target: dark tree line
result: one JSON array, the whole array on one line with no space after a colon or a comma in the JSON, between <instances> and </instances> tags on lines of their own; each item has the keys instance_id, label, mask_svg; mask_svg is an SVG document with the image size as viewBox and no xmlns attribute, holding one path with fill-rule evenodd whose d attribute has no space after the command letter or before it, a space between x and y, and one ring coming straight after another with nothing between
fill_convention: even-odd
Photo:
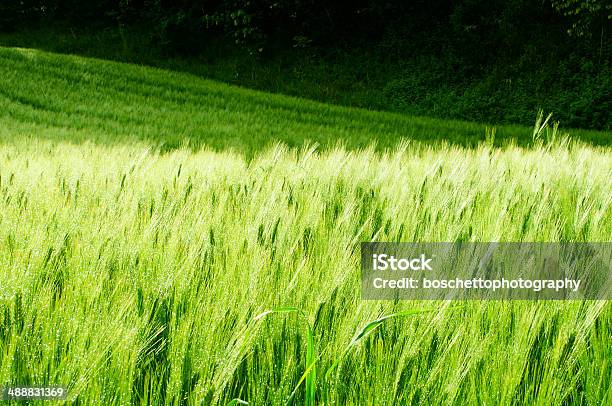
<instances>
[{"instance_id":1,"label":"dark tree line","mask_svg":"<svg viewBox=\"0 0 612 406\"><path fill-rule=\"evenodd\" d=\"M0 29L11 30L33 21L66 22L73 24L139 24L148 28L152 37L171 49L195 51L208 35L226 35L232 42L262 47L283 44L295 46L331 46L392 38L399 42L425 35L454 39L459 47L466 44L476 53L484 49L498 47L512 48L519 47L540 31L559 32L598 44L601 48L608 45L606 30L612 20L612 0L604 0L340 0L334 1L316 0L80 0L1 0L0 5Z\"/></svg>"}]
</instances>

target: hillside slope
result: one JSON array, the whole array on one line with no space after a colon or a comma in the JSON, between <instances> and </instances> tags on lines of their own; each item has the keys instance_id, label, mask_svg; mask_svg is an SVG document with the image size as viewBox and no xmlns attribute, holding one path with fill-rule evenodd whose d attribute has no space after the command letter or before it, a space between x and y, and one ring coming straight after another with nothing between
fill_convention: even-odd
<instances>
[{"instance_id":1,"label":"hillside slope","mask_svg":"<svg viewBox=\"0 0 612 406\"><path fill-rule=\"evenodd\" d=\"M375 142L381 148L395 146L403 137L430 142L443 140L464 145L473 145L484 138L486 125L466 122L441 120L333 106L296 98L275 95L229 86L181 73L139 66L19 48L0 48L0 134L2 138L27 135L72 141L118 142L131 139L147 140L162 145L164 149L171 149L187 142L194 147L206 145L215 149L231 149L249 154L279 141L291 146L300 146L306 141L326 146L342 143L349 148L363 147ZM497 142L515 138L520 144L529 141L532 129L516 126L497 127ZM572 130L571 135L597 145L609 145L612 138L610 133L579 130Z\"/></svg>"}]
</instances>

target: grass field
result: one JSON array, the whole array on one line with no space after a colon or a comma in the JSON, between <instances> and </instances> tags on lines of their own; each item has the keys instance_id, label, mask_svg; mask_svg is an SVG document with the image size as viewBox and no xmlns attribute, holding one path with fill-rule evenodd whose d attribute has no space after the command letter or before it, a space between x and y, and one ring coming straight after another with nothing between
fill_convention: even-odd
<instances>
[{"instance_id":1,"label":"grass field","mask_svg":"<svg viewBox=\"0 0 612 406\"><path fill-rule=\"evenodd\" d=\"M342 143L350 149L366 147L375 142L379 149L394 147L403 137L428 142L444 142L472 147L483 139L487 126L483 124L416 117L346 108L232 87L185 74L79 57L52 54L28 49L0 48L0 118L2 126L0 138L32 136L73 142L90 141L109 143L144 140L166 149L176 148L188 140L192 149L204 145L216 149L232 149L250 157L256 152L281 142L291 147L299 147L307 141L327 147ZM532 129L518 126L497 126L495 142L499 145L513 142L523 146L531 141ZM612 145L612 133L572 129L571 135L594 145Z\"/></svg>"},{"instance_id":2,"label":"grass field","mask_svg":"<svg viewBox=\"0 0 612 406\"><path fill-rule=\"evenodd\" d=\"M612 309L607 301L561 302L420 302L364 301L360 300L359 243L363 241L608 241L612 240L612 157L610 133L571 130L569 140L532 139L532 128L500 127L485 139L485 125L410 117L343 108L240 89L173 72L22 49L0 49L0 385L67 385L71 404L239 404L239 399L253 405L300 404L314 405L476 404L603 405L612 402Z\"/></svg>"}]
</instances>

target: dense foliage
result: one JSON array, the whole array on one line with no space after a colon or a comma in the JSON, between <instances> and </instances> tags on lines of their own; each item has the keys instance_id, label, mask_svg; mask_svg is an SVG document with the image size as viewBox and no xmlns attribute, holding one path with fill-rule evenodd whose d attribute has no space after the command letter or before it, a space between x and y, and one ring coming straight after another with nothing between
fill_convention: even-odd
<instances>
[{"instance_id":1,"label":"dense foliage","mask_svg":"<svg viewBox=\"0 0 612 406\"><path fill-rule=\"evenodd\" d=\"M126 33L138 26L139 45L160 50L158 60L178 55L193 57L208 53L219 43L237 45L252 57L242 68L233 62L232 70L209 77L251 87L355 106L447 118L529 124L539 108L553 111L564 126L610 129L612 107L610 57L612 49L608 33L612 15L612 3L608 0L463 0L459 1L437 0L346 0L330 2L321 0L175 0L3 0L0 5L0 31L19 31L37 21L48 28L67 23L71 30L86 26L98 37L111 30L118 31L125 54L135 55L127 44L135 41ZM209 66L230 55L225 51L205 61ZM84 49L98 48L90 43ZM275 85L268 83L271 74Z\"/></svg>"},{"instance_id":2,"label":"dense foliage","mask_svg":"<svg viewBox=\"0 0 612 406\"><path fill-rule=\"evenodd\" d=\"M161 0L4 0L0 6L2 28L13 28L24 21L40 18L68 20L83 22L99 21L129 23L146 21L151 29L167 39L183 41L190 38L185 34L202 34L206 32L219 31L231 35L239 42L276 39L300 42L334 42L359 37L371 38L390 31L414 34L424 31L429 35L438 30L450 32L462 40L476 41L482 45L517 45L532 34L525 29L534 26L563 26L578 35L606 35L601 32L610 21L612 5L608 0L556 0L544 1L522 0L465 0L459 1L437 0L396 1L390 0L346 0L330 2L322 0L222 0L218 1L194 0L165 1Z\"/></svg>"}]
</instances>

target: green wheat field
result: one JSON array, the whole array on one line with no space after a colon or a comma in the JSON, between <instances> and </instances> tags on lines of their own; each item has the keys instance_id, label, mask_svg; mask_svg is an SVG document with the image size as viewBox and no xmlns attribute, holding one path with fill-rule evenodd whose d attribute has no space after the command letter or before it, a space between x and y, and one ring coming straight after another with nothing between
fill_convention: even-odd
<instances>
[{"instance_id":1,"label":"green wheat field","mask_svg":"<svg viewBox=\"0 0 612 406\"><path fill-rule=\"evenodd\" d=\"M612 308L607 301L422 302L364 301L360 298L359 243L370 241L612 241L612 134L570 129L568 137L541 116L535 129L427 119L339 107L232 87L183 74L149 68L17 48L0 48L0 386L64 385L68 390L67 404L133 405L279 405L288 404L327 405L470 404L603 405L612 403Z\"/></svg>"}]
</instances>

